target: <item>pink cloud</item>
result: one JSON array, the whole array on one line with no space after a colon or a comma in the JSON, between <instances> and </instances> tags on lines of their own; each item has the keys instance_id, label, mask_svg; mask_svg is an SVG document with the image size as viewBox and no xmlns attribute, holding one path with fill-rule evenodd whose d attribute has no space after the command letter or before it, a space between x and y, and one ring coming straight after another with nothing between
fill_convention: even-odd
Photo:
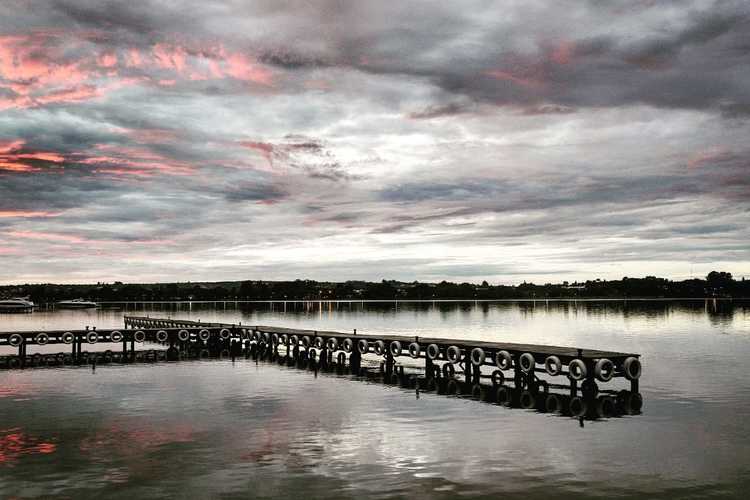
<instances>
[{"instance_id":1,"label":"pink cloud","mask_svg":"<svg viewBox=\"0 0 750 500\"><path fill-rule=\"evenodd\" d=\"M186 64L186 52L182 47L176 46L170 46L163 44L157 44L153 47L152 52L155 63L160 67L166 69L172 69L181 74L185 70Z\"/></svg>"},{"instance_id":2,"label":"pink cloud","mask_svg":"<svg viewBox=\"0 0 750 500\"><path fill-rule=\"evenodd\" d=\"M0 170L12 172L31 172L41 170L38 168L34 167L21 163L16 162L12 162L0 160Z\"/></svg>"},{"instance_id":3,"label":"pink cloud","mask_svg":"<svg viewBox=\"0 0 750 500\"><path fill-rule=\"evenodd\" d=\"M99 66L106 68L111 68L115 67L118 63L118 58L116 54L108 52L101 55L98 59Z\"/></svg>"},{"instance_id":4,"label":"pink cloud","mask_svg":"<svg viewBox=\"0 0 750 500\"><path fill-rule=\"evenodd\" d=\"M253 141L239 141L241 146L258 152L268 161L269 167L273 167L273 160L274 146L269 143Z\"/></svg>"},{"instance_id":5,"label":"pink cloud","mask_svg":"<svg viewBox=\"0 0 750 500\"><path fill-rule=\"evenodd\" d=\"M101 155L86 157L78 161L78 163L100 167L94 171L117 176L137 176L141 177L154 175L158 173L173 175L192 175L195 171L195 167L187 162L175 160L141 147L113 145L109 144L99 144L95 148L103 153Z\"/></svg>"},{"instance_id":6,"label":"pink cloud","mask_svg":"<svg viewBox=\"0 0 750 500\"><path fill-rule=\"evenodd\" d=\"M17 139L12 141L0 142L0 170L15 172L28 172L41 170L38 166L29 164L29 160L35 163L44 162L55 163L57 164L65 161L65 157L55 152L37 151L31 151L24 149L25 144L24 140Z\"/></svg>"},{"instance_id":7,"label":"pink cloud","mask_svg":"<svg viewBox=\"0 0 750 500\"><path fill-rule=\"evenodd\" d=\"M0 210L0 218L37 218L56 217L62 214L62 212L36 211L12 210Z\"/></svg>"},{"instance_id":8,"label":"pink cloud","mask_svg":"<svg viewBox=\"0 0 750 500\"><path fill-rule=\"evenodd\" d=\"M89 72L83 69L78 61L66 61L57 45L57 40L46 34L31 34L33 35L0 36L0 77L10 82L7 86L19 94L27 95L42 88L56 85L63 81L68 86L79 84L88 78Z\"/></svg>"},{"instance_id":9,"label":"pink cloud","mask_svg":"<svg viewBox=\"0 0 750 500\"><path fill-rule=\"evenodd\" d=\"M10 238L23 241L28 240L45 242L54 246L56 254L61 255L61 252L65 252L65 255L82 255L81 252L88 253L92 248L100 252L106 250L109 256L117 255L119 250L122 246L123 241L119 240L93 239L84 235L76 234L62 233L28 230L20 230L16 231L8 231L3 234ZM127 240L127 245L156 246L161 246L175 243L174 240L153 238L135 238L137 239ZM66 245L74 245L74 247L65 249Z\"/></svg>"},{"instance_id":10,"label":"pink cloud","mask_svg":"<svg viewBox=\"0 0 750 500\"><path fill-rule=\"evenodd\" d=\"M272 84L272 73L266 69L261 67L242 54L238 53L228 54L225 60L225 73L239 80L251 81L259 84L268 85Z\"/></svg>"},{"instance_id":11,"label":"pink cloud","mask_svg":"<svg viewBox=\"0 0 750 500\"><path fill-rule=\"evenodd\" d=\"M54 242L75 243L77 244L82 243L89 243L92 241L80 236L57 233L52 233L37 231L8 231L4 234L12 238L22 239L41 240Z\"/></svg>"},{"instance_id":12,"label":"pink cloud","mask_svg":"<svg viewBox=\"0 0 750 500\"><path fill-rule=\"evenodd\" d=\"M25 141L20 139L16 139L16 140L4 142L0 142L0 154L6 154L21 149L25 143Z\"/></svg>"},{"instance_id":13,"label":"pink cloud","mask_svg":"<svg viewBox=\"0 0 750 500\"><path fill-rule=\"evenodd\" d=\"M42 104L69 102L77 102L90 99L101 96L104 90L93 85L82 85L77 87L70 87L51 92L43 96L34 99L35 103Z\"/></svg>"},{"instance_id":14,"label":"pink cloud","mask_svg":"<svg viewBox=\"0 0 750 500\"><path fill-rule=\"evenodd\" d=\"M69 33L59 30L40 30L28 34L0 36L0 88L8 91L7 95L0 97L0 109L36 107L59 103L73 103L101 97L112 91L127 85L151 82L163 87L175 85L182 80L234 79L266 86L273 85L273 73L249 55L226 49L223 45L203 46L198 42L185 44L160 42L143 51L133 48L121 51L102 51L90 43L107 36L100 33L75 32ZM137 77L129 76L135 70L139 70Z\"/></svg>"},{"instance_id":15,"label":"pink cloud","mask_svg":"<svg viewBox=\"0 0 750 500\"><path fill-rule=\"evenodd\" d=\"M138 143L149 144L164 144L173 141L177 139L177 134L174 130L160 129L153 129L145 128L143 129L130 129L125 131L124 133Z\"/></svg>"},{"instance_id":16,"label":"pink cloud","mask_svg":"<svg viewBox=\"0 0 750 500\"><path fill-rule=\"evenodd\" d=\"M204 80L230 78L270 86L273 82L273 75L271 71L257 62L254 58L240 52L228 50L223 45L213 46L202 46L195 44L184 46L176 44L158 43L152 49L152 63L160 69L172 71L175 76L192 80ZM148 65L145 60L142 65ZM172 79L162 79L168 81Z\"/></svg>"},{"instance_id":17,"label":"pink cloud","mask_svg":"<svg viewBox=\"0 0 750 500\"><path fill-rule=\"evenodd\" d=\"M43 152L37 152L35 153L23 153L16 155L18 158L25 159L31 159L44 161L56 163L60 163L65 161L64 157L57 153Z\"/></svg>"},{"instance_id":18,"label":"pink cloud","mask_svg":"<svg viewBox=\"0 0 750 500\"><path fill-rule=\"evenodd\" d=\"M567 65L572 61L576 44L573 41L563 40L556 45L552 50L550 54L550 59L557 64L562 65Z\"/></svg>"},{"instance_id":19,"label":"pink cloud","mask_svg":"<svg viewBox=\"0 0 750 500\"><path fill-rule=\"evenodd\" d=\"M128 50L126 60L126 65L132 67L138 67L143 63L143 59L138 49L133 48Z\"/></svg>"}]
</instances>

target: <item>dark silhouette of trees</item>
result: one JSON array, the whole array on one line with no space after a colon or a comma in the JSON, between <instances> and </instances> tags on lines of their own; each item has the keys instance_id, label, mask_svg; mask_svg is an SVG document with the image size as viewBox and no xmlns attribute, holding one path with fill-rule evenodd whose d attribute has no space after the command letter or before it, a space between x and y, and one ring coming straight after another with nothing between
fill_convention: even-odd
<instances>
[{"instance_id":1,"label":"dark silhouette of trees","mask_svg":"<svg viewBox=\"0 0 750 500\"><path fill-rule=\"evenodd\" d=\"M199 283L124 284L120 282L81 285L37 284L10 286L0 286L0 298L28 296L39 304L80 297L100 301L160 301L191 300L196 301L251 300L369 300L508 299L582 298L678 298L723 297L750 298L750 280L735 280L729 272L712 271L703 279L694 278L682 281L674 281L653 276L608 281L597 279L580 282L547 283L542 285L524 282L518 285L491 285L486 280L479 284L442 281L438 283L408 282L385 280L378 282L353 281L339 282L320 282L309 280L279 281L250 281Z\"/></svg>"}]
</instances>

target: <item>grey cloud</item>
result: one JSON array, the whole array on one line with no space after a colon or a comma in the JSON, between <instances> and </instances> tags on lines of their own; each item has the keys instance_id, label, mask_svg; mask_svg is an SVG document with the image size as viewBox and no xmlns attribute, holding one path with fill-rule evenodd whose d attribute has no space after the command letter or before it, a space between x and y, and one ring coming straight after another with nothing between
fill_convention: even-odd
<instances>
[{"instance_id":1,"label":"grey cloud","mask_svg":"<svg viewBox=\"0 0 750 500\"><path fill-rule=\"evenodd\" d=\"M79 174L73 174L61 175L53 173L41 174L0 174L0 210L55 210L73 208L95 202L98 198L110 196L119 189L104 179L91 179Z\"/></svg>"},{"instance_id":2,"label":"grey cloud","mask_svg":"<svg viewBox=\"0 0 750 500\"><path fill-rule=\"evenodd\" d=\"M409 113L409 117L415 119L429 119L455 115L467 112L471 109L471 106L456 102L453 102L440 105L430 105L420 110Z\"/></svg>"},{"instance_id":3,"label":"grey cloud","mask_svg":"<svg viewBox=\"0 0 750 500\"><path fill-rule=\"evenodd\" d=\"M280 201L287 197L288 193L278 186L272 185L267 185L252 183L242 183L219 191L225 196L227 200L235 202L244 202L249 201L256 202L275 203Z\"/></svg>"},{"instance_id":4,"label":"grey cloud","mask_svg":"<svg viewBox=\"0 0 750 500\"><path fill-rule=\"evenodd\" d=\"M640 41L633 46L625 49L626 59L630 59L635 62L642 61L646 64L661 64L670 65L681 50L693 46L699 46L712 41L735 30L744 30L748 24L748 18L746 13L740 14L736 12L721 12L711 9L710 11L696 12L691 17L690 24L670 37L659 38L651 40Z\"/></svg>"},{"instance_id":5,"label":"grey cloud","mask_svg":"<svg viewBox=\"0 0 750 500\"><path fill-rule=\"evenodd\" d=\"M737 114L745 113L750 103L750 96L742 82L746 80L748 33L749 8L742 2L692 3L681 20L654 34L627 36L598 32L593 36L586 32L606 21L625 26L639 20L640 12L621 12L615 8L557 10L559 22L565 23L570 15L579 14L573 29L561 29L548 21L530 22L544 8L534 3L513 10L513 16L492 17L498 7L479 3L453 8L447 5L402 6L373 2L308 4L300 2L242 4L237 2L175 3L148 2L131 4L58 0L48 10L49 20L63 18L76 27L131 33L140 37L163 36L166 41L180 40L185 31L209 41L221 36L265 63L291 72L336 66L378 75L405 75L426 80L447 92L449 101L429 104L424 111L414 111L416 118L457 112L455 96L501 105L578 107L643 103L669 108L710 109ZM240 92L242 86L236 82L217 84L194 82L189 84L197 91L217 95ZM657 20L663 15L657 7L649 10ZM478 11L488 12L482 19L469 14ZM552 42L544 39L545 28L550 29ZM500 79L488 76L493 70L504 76ZM100 43L123 43L105 38ZM499 19L517 19L515 24ZM463 40L471 32L471 42Z\"/></svg>"},{"instance_id":6,"label":"grey cloud","mask_svg":"<svg viewBox=\"0 0 750 500\"><path fill-rule=\"evenodd\" d=\"M416 183L399 185L385 189L381 194L382 198L387 201L406 202L416 202L428 200L445 200L462 201L479 197L488 197L498 194L502 186L490 180L462 180L455 183Z\"/></svg>"},{"instance_id":7,"label":"grey cloud","mask_svg":"<svg viewBox=\"0 0 750 500\"><path fill-rule=\"evenodd\" d=\"M314 278L517 279L566 273L587 278L595 265L625 266L629 275L643 274L654 261L674 263L665 273L679 273L685 262L734 262L738 269L747 269L748 158L748 6L742 2L653 3L647 7L599 2L492 4L271 1L144 2L8 1L0 8L0 34L37 30L81 39L64 57L74 60L110 49L119 55L116 78L97 72L97 86L132 78L92 99L1 110L0 147L17 139L26 141L20 153L50 151L67 157L62 165L26 158L39 172L0 172L0 226L4 265L0 281L42 276L90 277L99 272L132 278L132 270L117 251L140 263L143 276L205 278ZM273 75L271 85L259 86L237 78L194 78L152 65L145 68L127 66L121 56L132 47L149 53L155 43L177 46L206 63L222 51L241 53ZM25 231L95 241L95 246L78 245L73 256L60 254L64 241L6 236ZM150 161L188 167L178 173L154 168L146 175L128 175L129 161ZM123 168L119 176L85 160L104 155L100 145L119 151L106 166ZM13 210L62 212L54 217L13 217ZM137 133L151 130L164 135L156 141ZM16 95L0 84L0 100Z\"/></svg>"}]
</instances>

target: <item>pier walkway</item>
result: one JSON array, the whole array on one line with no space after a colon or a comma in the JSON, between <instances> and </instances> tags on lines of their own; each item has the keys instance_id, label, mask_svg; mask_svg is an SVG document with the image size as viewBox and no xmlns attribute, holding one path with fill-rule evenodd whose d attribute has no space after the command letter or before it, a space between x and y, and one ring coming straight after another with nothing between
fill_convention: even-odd
<instances>
[{"instance_id":1,"label":"pier walkway","mask_svg":"<svg viewBox=\"0 0 750 500\"><path fill-rule=\"evenodd\" d=\"M264 351L278 352L283 349L291 357L343 364L347 362L356 370L360 368L364 356L379 359L385 375L390 375L404 359L424 364L425 376L459 380L468 385L490 378L495 386L502 386L508 373L516 387L537 391L562 378L573 394L579 389L584 393L598 394L598 384L621 378L629 382L631 392L638 393L638 383L642 369L639 354L567 347L426 337L368 334L283 328L270 326L201 322L178 319L125 316L123 329L33 332L0 332L0 345L18 348L18 355L3 358L0 367L24 367L39 360L38 354L29 354L28 347L36 345L65 344L70 346L70 363L76 363L84 356L83 345L105 343L120 346L115 350L107 350L110 356L126 362L136 356L135 344L147 342L161 344L166 352L154 351L153 355L175 360L187 357L238 356Z\"/></svg>"},{"instance_id":2,"label":"pier walkway","mask_svg":"<svg viewBox=\"0 0 750 500\"><path fill-rule=\"evenodd\" d=\"M0 356L0 369L74 365L93 365L150 363L196 359L234 359L241 357L309 370L319 373L350 374L361 380L414 389L417 395L422 391L466 397L503 406L572 416L580 421L640 414L643 402L638 389L641 367L638 354L542 345L475 341L471 340L350 333L282 328L270 326L199 322L176 319L126 316L124 329L32 332L0 332L0 347L10 346L18 349L18 355ZM56 344L69 345L70 353L29 353L29 348ZM630 390L597 385L620 378L630 383ZM135 349L136 345L149 345L150 349ZM87 344L92 351L82 350Z\"/></svg>"}]
</instances>

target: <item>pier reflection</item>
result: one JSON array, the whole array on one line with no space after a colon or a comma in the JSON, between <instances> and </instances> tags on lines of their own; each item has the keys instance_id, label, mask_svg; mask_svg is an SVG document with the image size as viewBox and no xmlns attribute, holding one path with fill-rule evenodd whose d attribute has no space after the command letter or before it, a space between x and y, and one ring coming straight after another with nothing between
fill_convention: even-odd
<instances>
[{"instance_id":1,"label":"pier reflection","mask_svg":"<svg viewBox=\"0 0 750 500\"><path fill-rule=\"evenodd\" d=\"M384 385L411 392L418 398L424 393L448 397L453 397L501 406L508 409L517 409L577 418L581 424L587 420L600 420L641 414L643 406L642 394L626 390L603 390L596 393L571 392L567 386L556 384L543 384L537 388L516 387L511 384L475 383L466 383L454 377L427 376L424 372L415 368L400 369L388 374L381 366L367 366L355 367L337 362L324 362L266 351L252 355L252 359L261 362L271 362L291 368L310 371L314 376L349 376L353 380Z\"/></svg>"},{"instance_id":2,"label":"pier reflection","mask_svg":"<svg viewBox=\"0 0 750 500\"><path fill-rule=\"evenodd\" d=\"M371 358L363 358L358 366L348 363L345 356L332 357L328 359L280 353L273 349L239 349L233 350L188 352L177 361L168 361L182 363L219 361L271 363L297 370L307 371L314 377L347 377L351 380L372 384L381 384L396 389L413 393L417 399L426 394L458 398L499 406L505 409L516 409L576 418L582 426L586 420L603 420L625 416L641 415L643 400L640 393L626 390L599 390L595 393L571 390L570 386L546 382L531 386L524 384L516 386L513 380L498 382L490 377L482 377L479 381L467 382L456 376L444 376L439 369L430 374L416 366L398 365L391 371L387 370L383 363ZM114 365L123 367L140 366L144 363L167 363L167 352L163 349L136 350L132 359L125 359L116 351L82 352L81 358L77 363L65 353L29 356L26 368L80 367L87 366L93 368ZM0 368L19 368L16 356L2 356L0 360Z\"/></svg>"}]
</instances>

